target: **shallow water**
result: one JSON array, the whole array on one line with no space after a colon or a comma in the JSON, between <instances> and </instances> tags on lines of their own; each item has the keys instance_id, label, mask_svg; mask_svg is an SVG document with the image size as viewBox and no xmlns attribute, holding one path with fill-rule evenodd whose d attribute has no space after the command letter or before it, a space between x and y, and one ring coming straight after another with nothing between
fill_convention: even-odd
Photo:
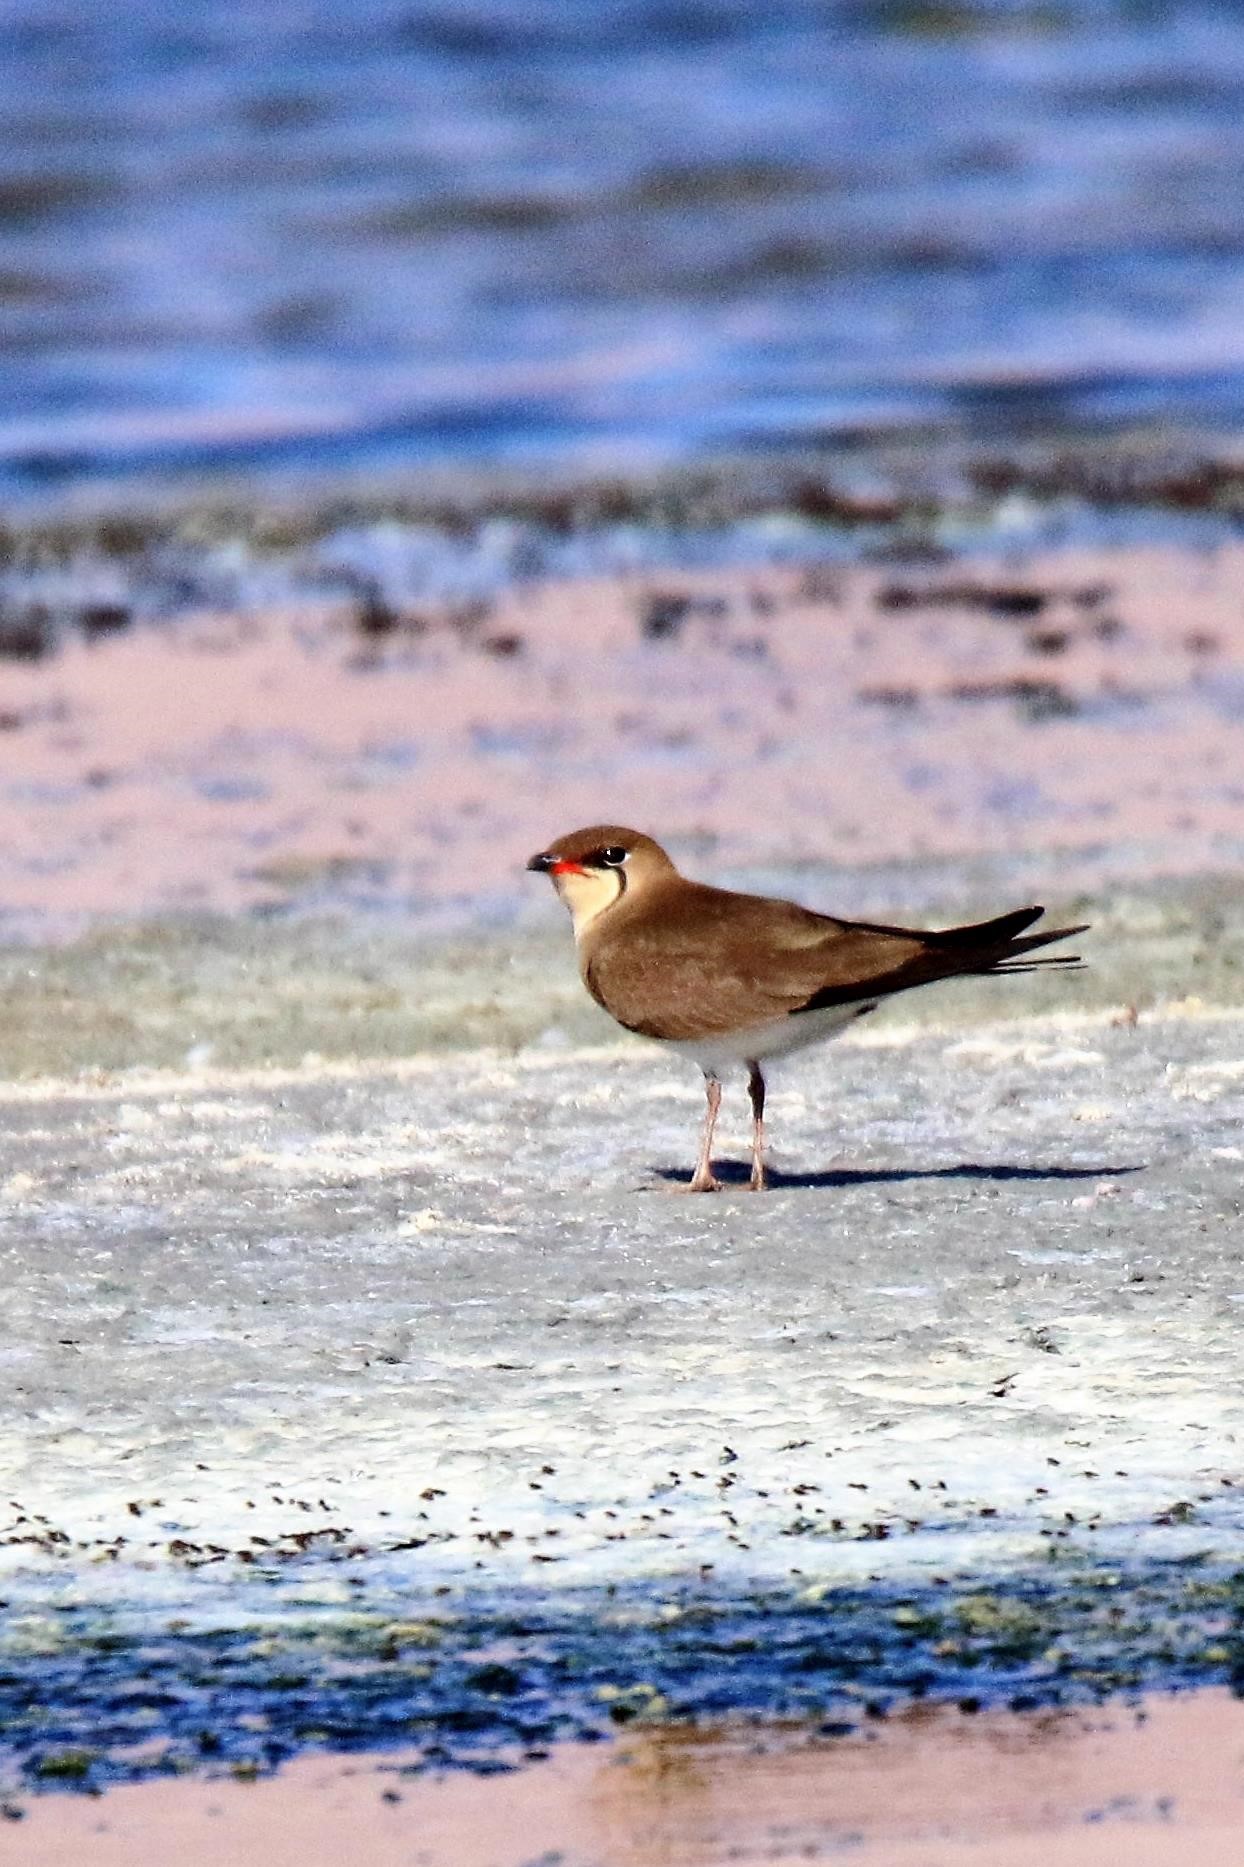
<instances>
[{"instance_id":1,"label":"shallow water","mask_svg":"<svg viewBox=\"0 0 1244 1867\"><path fill-rule=\"evenodd\" d=\"M910 431L984 443L1159 419L1211 434L1244 418L1244 194L1244 19L1228 5L966 0L951 6L698 0L605 5L585 0L361 0L355 7L207 4L175 17L155 0L104 11L63 0L13 0L0 17L0 491L223 468L275 475L320 465L646 461Z\"/></svg>"},{"instance_id":2,"label":"shallow water","mask_svg":"<svg viewBox=\"0 0 1244 1867\"><path fill-rule=\"evenodd\" d=\"M1201 1565L1193 1578L1164 1563L1117 1572L1083 1565L1077 1573L939 1578L940 1586L758 1587L729 1592L701 1582L618 1592L514 1589L500 1596L420 1587L417 1556L380 1574L339 1548L335 1568L257 1553L258 1571L228 1599L216 1592L217 1626L189 1626L208 1591L185 1585L183 1599L86 1613L65 1600L24 1616L0 1646L0 1798L31 1790L102 1791L122 1784L227 1771L245 1779L310 1753L395 1750L406 1777L458 1768L481 1778L541 1761L553 1746L600 1744L623 1733L645 1734L652 1745L711 1751L714 1728L733 1725L738 1748L793 1748L811 1738L869 1740L882 1720L955 1707L968 1714L1087 1706L1116 1695L1239 1683L1240 1586L1223 1565Z\"/></svg>"}]
</instances>

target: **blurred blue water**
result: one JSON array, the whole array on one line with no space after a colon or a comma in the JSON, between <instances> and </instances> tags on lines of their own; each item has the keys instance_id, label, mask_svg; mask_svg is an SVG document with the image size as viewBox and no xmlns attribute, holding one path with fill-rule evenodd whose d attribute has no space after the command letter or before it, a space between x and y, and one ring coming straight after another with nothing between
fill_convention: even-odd
<instances>
[{"instance_id":1,"label":"blurred blue water","mask_svg":"<svg viewBox=\"0 0 1244 1867\"><path fill-rule=\"evenodd\" d=\"M909 432L979 444L1156 419L1217 433L1244 421L1244 10L1227 5L807 0L231 0L82 5L81 0L0 0L0 492L185 468L279 474L312 464L350 470L420 463L622 465Z\"/></svg>"}]
</instances>

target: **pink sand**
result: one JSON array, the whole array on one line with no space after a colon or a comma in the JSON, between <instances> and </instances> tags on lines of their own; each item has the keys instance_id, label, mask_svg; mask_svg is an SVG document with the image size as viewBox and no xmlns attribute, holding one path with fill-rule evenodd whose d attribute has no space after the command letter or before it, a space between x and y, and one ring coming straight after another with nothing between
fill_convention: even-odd
<instances>
[{"instance_id":1,"label":"pink sand","mask_svg":"<svg viewBox=\"0 0 1244 1867\"><path fill-rule=\"evenodd\" d=\"M1039 851L1059 853L1073 884L1109 844L1117 867L1185 873L1237 863L1244 824L1244 546L1199 557L1167 549L1043 557L1029 563L816 574L766 570L551 586L512 594L483 628L484 636L520 635L523 652L503 660L441 628L368 659L348 621L272 613L248 620L206 617L84 646L35 665L0 664L0 906L12 919L232 908L289 897L320 876L360 874L379 896L469 910L485 896L516 893L525 855L568 827L602 818L633 823L681 844L709 840L712 867L807 860L837 864ZM962 585L966 581L1037 586L1049 596L1034 620L993 617L960 603L895 609L877 605L882 585ZM690 619L677 642L642 642L638 616L654 587L724 597L725 615ZM1084 711L1031 724L1014 698L955 698L955 690L1016 679L1054 683ZM1110 592L1094 606L1074 599L1095 584Z\"/></svg>"},{"instance_id":2,"label":"pink sand","mask_svg":"<svg viewBox=\"0 0 1244 1867\"><path fill-rule=\"evenodd\" d=\"M840 1857L864 1867L1232 1867L1244 1858L1244 1707L1222 1690L1147 1702L1143 1717L1130 1709L968 1717L954 1711L913 1711L864 1736L817 1745L769 1731L764 1740L654 1729L609 1747L563 1747L548 1761L502 1777L402 1777L396 1759L306 1758L264 1782L166 1782L114 1791L98 1801L60 1796L38 1799L4 1834L3 1859L15 1867L261 1867L512 1867L554 1856L578 1867L716 1867Z\"/></svg>"}]
</instances>

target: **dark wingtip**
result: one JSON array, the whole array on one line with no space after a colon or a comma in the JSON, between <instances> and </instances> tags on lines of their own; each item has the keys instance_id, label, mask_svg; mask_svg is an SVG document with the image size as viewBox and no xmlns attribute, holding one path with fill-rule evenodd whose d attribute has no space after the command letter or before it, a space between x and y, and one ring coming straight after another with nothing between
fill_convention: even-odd
<instances>
[{"instance_id":1,"label":"dark wingtip","mask_svg":"<svg viewBox=\"0 0 1244 1867\"><path fill-rule=\"evenodd\" d=\"M1022 959L1010 962L1004 962L989 968L989 976L1011 975L1049 969L1062 971L1087 969L1087 962L1079 955L1066 955L1027 960Z\"/></svg>"}]
</instances>

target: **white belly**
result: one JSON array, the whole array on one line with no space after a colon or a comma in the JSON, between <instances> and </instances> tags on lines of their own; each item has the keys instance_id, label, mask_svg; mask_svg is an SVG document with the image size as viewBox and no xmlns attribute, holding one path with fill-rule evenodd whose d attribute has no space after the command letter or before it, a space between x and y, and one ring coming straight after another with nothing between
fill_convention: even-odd
<instances>
[{"instance_id":1,"label":"white belly","mask_svg":"<svg viewBox=\"0 0 1244 1867\"><path fill-rule=\"evenodd\" d=\"M850 1004L801 1013L719 1036L684 1040L659 1040L663 1047L685 1056L697 1063L707 1076L717 1076L726 1067L776 1057L832 1038L850 1026L865 1012L876 1008L871 1004Z\"/></svg>"}]
</instances>

